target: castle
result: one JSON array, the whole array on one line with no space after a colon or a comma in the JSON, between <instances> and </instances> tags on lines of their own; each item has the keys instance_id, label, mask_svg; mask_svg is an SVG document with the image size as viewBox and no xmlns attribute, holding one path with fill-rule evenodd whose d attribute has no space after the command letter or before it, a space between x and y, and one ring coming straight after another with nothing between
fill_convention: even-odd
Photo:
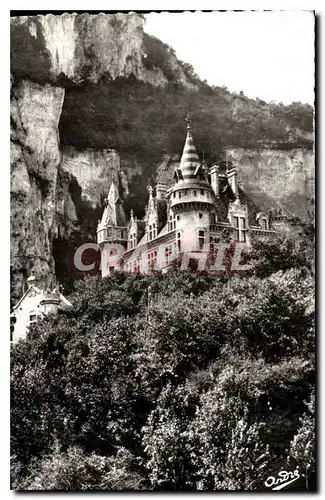
<instances>
[{"instance_id":1,"label":"castle","mask_svg":"<svg viewBox=\"0 0 325 500\"><path fill-rule=\"evenodd\" d=\"M216 163L208 168L205 162L200 162L194 143L189 120L187 120L187 134L180 163L175 170L172 185L158 181L154 189L149 185L149 196L144 219L137 219L132 210L128 223L123 207L123 203L117 185L113 180L106 200L103 214L97 228L97 242L101 252L101 269L102 277L108 276L113 270L123 270L130 273L150 273L156 271L166 271L175 264L184 269L206 269L206 263L214 260L214 269L224 270L222 251L231 244L235 244L235 253L237 260L237 267L245 271L245 265L238 266L242 250L250 246L252 239L268 237L276 234L278 227L287 227L287 217L283 215L272 216L255 206L239 185L237 169L227 163L227 168L223 172ZM29 327L40 317L50 313L55 314L60 309L73 306L57 289L51 290L41 288L33 273L27 281L27 290L14 307L11 314L11 341L15 343L21 338L25 337Z\"/></svg>"},{"instance_id":2,"label":"castle","mask_svg":"<svg viewBox=\"0 0 325 500\"><path fill-rule=\"evenodd\" d=\"M225 238L234 242L239 246L249 247L253 237L261 238L275 235L277 226L284 222L281 216L271 220L268 213L262 211L253 205L249 208L249 199L239 186L237 169L227 163L226 171L222 172L216 163L208 168L205 162L200 162L194 142L189 119L187 119L187 134L179 166L175 170L172 186L160 182L156 184L155 190L149 185L149 197L144 218L138 220L131 209L128 223L123 209L123 205L116 182L112 182L105 204L104 212L97 228L97 242L101 251L101 271L103 278L116 269L134 273L146 273L158 270L164 272L174 263L185 258L187 263L191 262L191 269L202 269L202 265L216 249Z\"/></svg>"}]
</instances>

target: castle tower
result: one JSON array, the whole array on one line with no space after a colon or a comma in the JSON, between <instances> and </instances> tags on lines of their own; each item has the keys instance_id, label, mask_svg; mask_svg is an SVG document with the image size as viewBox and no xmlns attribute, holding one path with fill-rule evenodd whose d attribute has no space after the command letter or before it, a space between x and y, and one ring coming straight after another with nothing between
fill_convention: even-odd
<instances>
[{"instance_id":1,"label":"castle tower","mask_svg":"<svg viewBox=\"0 0 325 500\"><path fill-rule=\"evenodd\" d=\"M110 188L109 193L105 202L105 208L101 219L98 224L97 231L97 242L101 251L101 269L102 277L109 275L114 269L121 269L120 258L126 248L127 240L127 231L125 214L121 200L120 200L118 188L113 179Z\"/></svg>"},{"instance_id":2,"label":"castle tower","mask_svg":"<svg viewBox=\"0 0 325 500\"><path fill-rule=\"evenodd\" d=\"M178 252L193 253L206 253L209 249L209 232L211 221L211 215L215 213L215 194L208 180L206 169L202 168L194 143L189 118L187 118L187 134L180 164L174 175L175 183L171 190L168 193L171 210L175 218L176 238L176 246Z\"/></svg>"},{"instance_id":3,"label":"castle tower","mask_svg":"<svg viewBox=\"0 0 325 500\"><path fill-rule=\"evenodd\" d=\"M44 291L44 296L40 303L40 309L42 313L47 314L57 314L58 310L61 300L59 291L56 289L52 291L48 290Z\"/></svg>"}]
</instances>

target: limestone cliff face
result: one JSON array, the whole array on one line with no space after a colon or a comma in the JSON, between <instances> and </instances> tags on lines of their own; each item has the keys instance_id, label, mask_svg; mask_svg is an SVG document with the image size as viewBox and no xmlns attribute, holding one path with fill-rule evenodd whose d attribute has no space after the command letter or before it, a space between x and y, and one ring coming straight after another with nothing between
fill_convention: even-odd
<instances>
[{"instance_id":1,"label":"limestone cliff face","mask_svg":"<svg viewBox=\"0 0 325 500\"><path fill-rule=\"evenodd\" d=\"M228 156L238 168L240 181L244 190L253 198L255 202L269 207L280 208L290 215L294 215L304 220L314 220L315 192L315 175L314 154L312 150L300 149L283 150L267 149L258 149L228 148Z\"/></svg>"},{"instance_id":2,"label":"limestone cliff face","mask_svg":"<svg viewBox=\"0 0 325 500\"><path fill-rule=\"evenodd\" d=\"M104 150L87 149L79 151L72 147L67 147L63 149L61 166L64 171L75 177L82 190L82 196L94 207L102 203L103 197L107 196L112 180L120 181L120 158L117 151L108 149ZM125 191L127 191L127 183L124 182Z\"/></svg>"},{"instance_id":3,"label":"limestone cliff face","mask_svg":"<svg viewBox=\"0 0 325 500\"><path fill-rule=\"evenodd\" d=\"M143 18L137 14L132 12L127 14L119 13L111 15L107 14L92 15L87 13L79 15L75 14L64 14L60 16L50 14L24 17L14 17L11 21L11 35L12 73L19 76L27 76L36 81L49 81L63 85L70 83L79 84L85 81L96 83L102 75L107 75L113 80L119 77L128 77L132 75L137 79L151 84L155 86L165 86L168 81L162 70L157 67L148 69L144 63L146 57L146 53L143 42ZM190 89L195 87L186 76L182 68L174 55L170 53L170 65L177 73L179 82Z\"/></svg>"},{"instance_id":4,"label":"limestone cliff face","mask_svg":"<svg viewBox=\"0 0 325 500\"><path fill-rule=\"evenodd\" d=\"M12 86L11 110L11 262L13 273L13 288L19 294L23 287L23 281L32 266L40 279L49 280L54 274L54 263L51 249L55 219L55 211L57 196L57 178L61 157L59 148L58 125L64 97L64 89L47 84L42 86L28 81L22 81Z\"/></svg>"}]
</instances>

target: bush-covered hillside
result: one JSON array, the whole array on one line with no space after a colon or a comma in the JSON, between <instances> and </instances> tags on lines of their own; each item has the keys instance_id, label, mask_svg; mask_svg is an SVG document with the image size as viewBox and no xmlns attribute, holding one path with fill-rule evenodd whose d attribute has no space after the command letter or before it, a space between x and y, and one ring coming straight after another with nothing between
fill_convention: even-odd
<instances>
[{"instance_id":1,"label":"bush-covered hillside","mask_svg":"<svg viewBox=\"0 0 325 500\"><path fill-rule=\"evenodd\" d=\"M70 297L74 305L73 309L45 319L33 328L25 341L20 341L12 350L11 421L12 485L15 489L44 490L166 490L170 491L221 490L265 490L264 481L271 475L298 467L301 478L292 485L292 489L315 490L314 382L314 280L312 246L307 238L299 240L281 237L275 244L256 243L252 251L253 273L248 277L218 278L173 270L166 275L130 276L118 273L107 279L89 278L77 283L75 293Z\"/></svg>"},{"instance_id":2,"label":"bush-covered hillside","mask_svg":"<svg viewBox=\"0 0 325 500\"><path fill-rule=\"evenodd\" d=\"M164 153L180 153L184 144L185 118L189 108L191 112L196 143L200 153L205 152L205 158L209 161L218 159L224 148L229 146L244 147L271 147L290 149L296 147L312 147L313 111L311 106L295 102L288 106L261 101L230 93L227 89L202 85L199 91L184 90L180 85L171 83L166 88L158 89L132 78L113 81L103 77L96 86L89 83L82 88L67 89L60 123L61 142L81 149L86 147L103 148L116 148L123 158L134 157L141 164L145 166L144 173L149 169L147 176L151 174Z\"/></svg>"}]
</instances>

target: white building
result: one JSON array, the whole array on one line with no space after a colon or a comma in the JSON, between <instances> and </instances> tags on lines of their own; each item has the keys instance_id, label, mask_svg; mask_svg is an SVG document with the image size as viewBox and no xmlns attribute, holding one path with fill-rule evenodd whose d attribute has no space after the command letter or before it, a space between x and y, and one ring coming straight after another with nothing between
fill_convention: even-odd
<instances>
[{"instance_id":1,"label":"white building","mask_svg":"<svg viewBox=\"0 0 325 500\"><path fill-rule=\"evenodd\" d=\"M28 288L21 298L14 307L10 316L11 324L11 342L16 343L20 338L25 338L29 327L36 322L39 317L50 313L54 314L58 312L59 307L72 307L72 304L57 290L45 290L36 286L36 279L33 272L27 281Z\"/></svg>"}]
</instances>

